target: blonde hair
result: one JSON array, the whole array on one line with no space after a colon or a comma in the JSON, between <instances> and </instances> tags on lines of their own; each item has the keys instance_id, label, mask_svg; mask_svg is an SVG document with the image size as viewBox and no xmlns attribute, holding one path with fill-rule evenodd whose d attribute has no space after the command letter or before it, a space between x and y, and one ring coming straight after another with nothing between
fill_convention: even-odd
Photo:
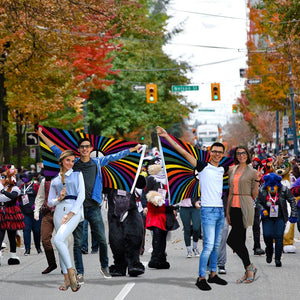
<instances>
[{"instance_id":1,"label":"blonde hair","mask_svg":"<svg viewBox=\"0 0 300 300\"><path fill-rule=\"evenodd\" d=\"M72 150L66 150L62 152L60 156L59 161L58 163L60 167L60 171L61 181L64 186L65 184L65 174L63 172L63 163L62 163L65 158L71 156L76 156L75 152Z\"/></svg>"}]
</instances>

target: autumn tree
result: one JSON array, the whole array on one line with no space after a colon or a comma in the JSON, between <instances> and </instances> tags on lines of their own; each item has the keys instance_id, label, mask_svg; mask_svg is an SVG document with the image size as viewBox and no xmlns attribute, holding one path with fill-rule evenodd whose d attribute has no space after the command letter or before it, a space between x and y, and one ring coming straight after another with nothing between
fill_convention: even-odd
<instances>
[{"instance_id":1,"label":"autumn tree","mask_svg":"<svg viewBox=\"0 0 300 300\"><path fill-rule=\"evenodd\" d=\"M248 42L248 71L247 75L248 79L260 78L262 83L257 85L253 84L247 85L244 94L246 101L243 97L239 99L240 104L246 120L258 132L263 133L260 120L265 113L271 111L289 109L287 98L290 92L291 84L295 90L299 90L299 27L300 22L299 1L291 0L283 1L263 0L254 6L250 7L250 28ZM269 127L272 123L268 123L269 132L276 128ZM293 72L293 77L290 73L289 68L290 66Z\"/></svg>"},{"instance_id":2,"label":"autumn tree","mask_svg":"<svg viewBox=\"0 0 300 300\"><path fill-rule=\"evenodd\" d=\"M168 37L164 28L167 17L163 6L169 1L132 0L114 1L85 1L76 2L68 0L57 1L33 0L24 1L2 0L0 8L1 17L0 24L0 51L5 54L5 60L0 67L3 90L1 100L1 129L5 136L2 140L1 149L8 149L4 159L9 163L9 149L4 142L9 121L16 123L17 149L21 151L24 132L27 127L42 121L44 125L61 127L73 129L83 126L83 101L88 102L88 111L91 122L90 128L94 133L112 136L124 137L131 131L147 132L156 124L169 125L180 121L182 113L188 111L191 107L184 99L169 93L172 82L188 83L185 73L189 66L173 61L161 50ZM159 85L160 106L146 106L141 94L132 92L132 83L142 83L155 82ZM19 153L18 167L20 164L20 152ZM9 51L4 47L9 44Z\"/></svg>"},{"instance_id":3,"label":"autumn tree","mask_svg":"<svg viewBox=\"0 0 300 300\"><path fill-rule=\"evenodd\" d=\"M6 0L1 2L0 11L1 16L0 25L0 53L6 52L5 63L1 63L0 72L2 81L1 102L1 133L6 134L2 142L1 149L9 149L8 144L4 145L3 141L7 139L7 115L10 111L10 117L17 125L18 142L22 140L25 124L34 124L43 119L47 118L50 112L67 111L73 110L74 114L82 110L82 100L76 96L83 96L82 91L88 91L92 88L102 88L112 83L104 78L111 72L110 70L112 57L107 57L109 53L114 51L119 47L119 43L115 43L116 28L114 28L111 21L118 13L120 3L111 1L84 1L76 2L68 0L56 1L37 1L33 0L21 1ZM122 1L123 5L134 5L134 1ZM5 155L5 161L9 163L9 150ZM6 51L5 47L9 42L9 49Z\"/></svg>"},{"instance_id":4,"label":"autumn tree","mask_svg":"<svg viewBox=\"0 0 300 300\"><path fill-rule=\"evenodd\" d=\"M247 145L252 142L255 138L255 133L248 125L247 121L239 116L235 116L237 117L232 117L229 122L223 126L223 138L226 143L228 148L227 149L233 148L240 144Z\"/></svg>"}]
</instances>

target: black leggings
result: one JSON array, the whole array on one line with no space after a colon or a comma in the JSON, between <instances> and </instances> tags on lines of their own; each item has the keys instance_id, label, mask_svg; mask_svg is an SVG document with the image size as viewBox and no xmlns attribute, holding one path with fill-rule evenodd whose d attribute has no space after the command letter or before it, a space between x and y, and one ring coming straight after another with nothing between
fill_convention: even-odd
<instances>
[{"instance_id":1,"label":"black leggings","mask_svg":"<svg viewBox=\"0 0 300 300\"><path fill-rule=\"evenodd\" d=\"M16 230L8 230L4 229L6 230L0 230L0 246L1 246L5 236L5 231L7 231L9 241L10 245L10 252L15 253L16 253Z\"/></svg>"},{"instance_id":2,"label":"black leggings","mask_svg":"<svg viewBox=\"0 0 300 300\"><path fill-rule=\"evenodd\" d=\"M240 208L231 207L230 210L230 219L232 228L230 232L227 240L227 244L232 248L241 259L245 268L249 266L251 264L248 251L245 244L246 240L246 230L244 227L242 217L242 213Z\"/></svg>"}]
</instances>

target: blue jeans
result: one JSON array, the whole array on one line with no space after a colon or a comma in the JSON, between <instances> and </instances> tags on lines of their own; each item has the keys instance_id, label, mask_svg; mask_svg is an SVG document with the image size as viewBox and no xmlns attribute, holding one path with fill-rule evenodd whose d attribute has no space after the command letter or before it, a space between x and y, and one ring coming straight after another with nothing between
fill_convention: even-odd
<instances>
[{"instance_id":1,"label":"blue jeans","mask_svg":"<svg viewBox=\"0 0 300 300\"><path fill-rule=\"evenodd\" d=\"M270 257L274 256L273 255L273 238L275 241L275 260L281 260L282 250L283 252L283 239L285 227L285 223L283 218L262 218L263 235L265 244L266 244L266 255Z\"/></svg>"},{"instance_id":2,"label":"blue jeans","mask_svg":"<svg viewBox=\"0 0 300 300\"><path fill-rule=\"evenodd\" d=\"M209 268L210 272L216 272L217 268L218 252L221 240L224 223L224 211L223 207L201 207L200 211L202 228L203 234L203 249L200 256L199 267L199 277L205 277L207 268L208 260L209 262Z\"/></svg>"},{"instance_id":3,"label":"blue jeans","mask_svg":"<svg viewBox=\"0 0 300 300\"><path fill-rule=\"evenodd\" d=\"M85 219L83 222L83 236L81 249L84 250L88 251L88 220ZM93 231L91 229L91 240L92 244L91 248L93 252L94 251L97 252L98 250L99 245L94 236L95 235Z\"/></svg>"},{"instance_id":4,"label":"blue jeans","mask_svg":"<svg viewBox=\"0 0 300 300\"><path fill-rule=\"evenodd\" d=\"M298 217L297 226L298 231L300 232L300 207L297 206Z\"/></svg>"},{"instance_id":5,"label":"blue jeans","mask_svg":"<svg viewBox=\"0 0 300 300\"><path fill-rule=\"evenodd\" d=\"M89 222L91 229L95 234L95 238L99 246L100 251L99 252L99 259L102 268L108 267L107 243L106 241L105 230L101 211L101 207L95 206L90 207L84 207L84 218ZM73 232L74 242L73 250L75 267L78 274L84 274L84 269L83 265L81 249L83 234L83 220Z\"/></svg>"},{"instance_id":6,"label":"blue jeans","mask_svg":"<svg viewBox=\"0 0 300 300\"><path fill-rule=\"evenodd\" d=\"M184 233L184 239L186 247L191 246L191 222L192 220L193 236L193 240L194 242L198 242L199 237L200 233L200 212L197 208L191 207L180 207L180 217L182 221L183 225Z\"/></svg>"},{"instance_id":7,"label":"blue jeans","mask_svg":"<svg viewBox=\"0 0 300 300\"><path fill-rule=\"evenodd\" d=\"M30 215L24 214L24 220L25 226L23 229L23 238L24 240L25 250L30 250L31 248L31 230L33 233L34 243L37 250L41 249L41 223L42 219L41 215L39 219L37 222L34 218L34 214Z\"/></svg>"}]
</instances>

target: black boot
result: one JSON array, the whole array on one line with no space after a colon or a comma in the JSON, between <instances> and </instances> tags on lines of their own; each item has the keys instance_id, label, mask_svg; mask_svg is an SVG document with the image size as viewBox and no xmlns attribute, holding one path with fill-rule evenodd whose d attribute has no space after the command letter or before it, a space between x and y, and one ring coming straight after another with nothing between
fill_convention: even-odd
<instances>
[{"instance_id":1,"label":"black boot","mask_svg":"<svg viewBox=\"0 0 300 300\"><path fill-rule=\"evenodd\" d=\"M109 267L109 272L112 277L126 276L126 268L120 266L112 265L110 266Z\"/></svg>"},{"instance_id":2,"label":"black boot","mask_svg":"<svg viewBox=\"0 0 300 300\"><path fill-rule=\"evenodd\" d=\"M276 260L275 258L275 263L276 267L282 267L282 264L280 260Z\"/></svg>"},{"instance_id":3,"label":"black boot","mask_svg":"<svg viewBox=\"0 0 300 300\"><path fill-rule=\"evenodd\" d=\"M152 257L148 264L148 267L151 268L155 268L159 269L159 261L155 258Z\"/></svg>"},{"instance_id":4,"label":"black boot","mask_svg":"<svg viewBox=\"0 0 300 300\"><path fill-rule=\"evenodd\" d=\"M137 277L139 275L143 274L145 272L145 268L143 264L139 262L138 262L134 264L130 267L128 267L128 272L129 276L133 277Z\"/></svg>"},{"instance_id":5,"label":"black boot","mask_svg":"<svg viewBox=\"0 0 300 300\"><path fill-rule=\"evenodd\" d=\"M266 248L265 250L266 256L266 261L267 263L271 263L272 262L273 250L273 249Z\"/></svg>"}]
</instances>

